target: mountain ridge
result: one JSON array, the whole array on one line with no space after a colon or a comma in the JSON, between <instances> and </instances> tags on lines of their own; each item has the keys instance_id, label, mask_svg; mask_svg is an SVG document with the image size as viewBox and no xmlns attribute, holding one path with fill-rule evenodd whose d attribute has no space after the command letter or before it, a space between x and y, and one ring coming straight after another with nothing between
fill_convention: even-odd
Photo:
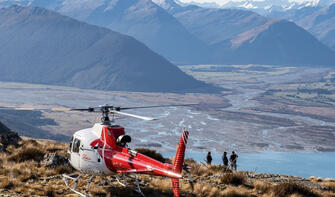
<instances>
[{"instance_id":1,"label":"mountain ridge","mask_svg":"<svg viewBox=\"0 0 335 197\"><path fill-rule=\"evenodd\" d=\"M73 86L81 88L109 90L134 91L170 91L174 92L195 91L208 87L212 87L189 76L150 49L133 38L115 32L108 29L87 24L42 8L34 7L10 6L12 7L0 9L0 68L2 72L0 80L22 82ZM174 81L169 77L174 76Z\"/></svg>"}]
</instances>

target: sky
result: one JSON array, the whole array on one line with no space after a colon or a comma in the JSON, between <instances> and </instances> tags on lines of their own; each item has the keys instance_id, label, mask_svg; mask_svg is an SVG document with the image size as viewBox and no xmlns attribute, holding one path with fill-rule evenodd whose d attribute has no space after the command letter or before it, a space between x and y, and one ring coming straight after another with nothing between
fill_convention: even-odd
<instances>
[{"instance_id":1,"label":"sky","mask_svg":"<svg viewBox=\"0 0 335 197\"><path fill-rule=\"evenodd\" d=\"M222 5L231 0L178 0L185 3L195 2L200 3L217 3L218 5ZM312 1L316 1L314 0L290 0L288 1L297 2ZM267 1L265 0L252 0L255 1ZM233 0L236 1L245 1L243 0Z\"/></svg>"}]
</instances>

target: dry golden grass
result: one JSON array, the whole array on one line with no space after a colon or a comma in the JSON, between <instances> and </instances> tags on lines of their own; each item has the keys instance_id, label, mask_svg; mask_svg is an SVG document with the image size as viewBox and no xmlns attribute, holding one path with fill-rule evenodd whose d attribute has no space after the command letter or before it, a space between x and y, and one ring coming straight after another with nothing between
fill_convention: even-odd
<instances>
[{"instance_id":1,"label":"dry golden grass","mask_svg":"<svg viewBox=\"0 0 335 197\"><path fill-rule=\"evenodd\" d=\"M277 197L284 197L295 194L296 195L301 195L307 197L320 197L321 195L304 186L294 182L285 182L276 185L272 187L272 196Z\"/></svg>"},{"instance_id":2,"label":"dry golden grass","mask_svg":"<svg viewBox=\"0 0 335 197\"><path fill-rule=\"evenodd\" d=\"M331 181L326 181L321 183L319 183L327 188L327 190L334 192L335 192L335 182Z\"/></svg>"},{"instance_id":3,"label":"dry golden grass","mask_svg":"<svg viewBox=\"0 0 335 197\"><path fill-rule=\"evenodd\" d=\"M3 189L8 189L6 190L10 189L15 188L15 187L17 184L16 182L7 178L3 179L2 179L0 184L0 188Z\"/></svg>"},{"instance_id":4,"label":"dry golden grass","mask_svg":"<svg viewBox=\"0 0 335 197\"><path fill-rule=\"evenodd\" d=\"M60 196L75 197L74 193L67 189L60 175L64 173L79 173L66 166L60 166L56 169L45 167L41 164L41 157L37 153L43 154L51 152L56 152L60 155L66 155L67 145L48 140L38 140L25 138L19 143L19 147L8 146L10 154L4 153L0 153L0 188L0 194L4 194L10 196ZM190 197L248 197L259 196L263 197L272 196L308 196L318 196L335 197L334 187L335 183L333 180L319 180L315 177L311 180L328 188L326 191L313 191L308 188L293 185L276 185L261 181L250 182L250 181L243 172L230 172L223 166L212 165L208 167L197 163L191 159L186 159L185 163L191 167L190 171L193 178L195 180L193 189L187 180L180 180L181 196ZM112 177L97 176L91 185L90 189L92 196L121 196L138 197L140 195L131 189L120 186ZM172 184L170 179L162 177L154 177L147 175L138 175L139 179L149 184L141 187L146 196L173 196L172 191ZM87 181L90 175L85 175L79 182L78 187L78 191L85 192ZM105 185L103 184L106 178L112 180L111 184ZM212 178L207 177L211 175L219 175ZM127 183L133 183L129 179Z\"/></svg>"},{"instance_id":5,"label":"dry golden grass","mask_svg":"<svg viewBox=\"0 0 335 197\"><path fill-rule=\"evenodd\" d=\"M222 195L224 197L255 197L257 196L248 190L243 188L227 187L229 188L225 189Z\"/></svg>"},{"instance_id":6,"label":"dry golden grass","mask_svg":"<svg viewBox=\"0 0 335 197\"><path fill-rule=\"evenodd\" d=\"M254 189L258 192L256 193L263 194L268 193L271 189L272 185L270 183L262 181L256 181L253 183Z\"/></svg>"},{"instance_id":7,"label":"dry golden grass","mask_svg":"<svg viewBox=\"0 0 335 197\"><path fill-rule=\"evenodd\" d=\"M22 162L31 160L36 161L38 162L42 160L44 155L44 151L41 150L37 148L33 147L27 147L20 150L13 155L12 155L7 159L10 161L18 162Z\"/></svg>"},{"instance_id":8,"label":"dry golden grass","mask_svg":"<svg viewBox=\"0 0 335 197\"><path fill-rule=\"evenodd\" d=\"M240 185L244 185L246 183L246 179L245 175L241 174L243 173L238 172L235 172L231 173L226 173L221 177L220 182L223 184L239 186Z\"/></svg>"}]
</instances>

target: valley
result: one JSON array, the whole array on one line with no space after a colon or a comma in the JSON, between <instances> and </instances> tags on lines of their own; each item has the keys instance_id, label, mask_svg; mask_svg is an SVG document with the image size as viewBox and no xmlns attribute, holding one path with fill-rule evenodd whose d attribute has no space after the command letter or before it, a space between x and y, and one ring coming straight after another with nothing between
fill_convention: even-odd
<instances>
[{"instance_id":1,"label":"valley","mask_svg":"<svg viewBox=\"0 0 335 197\"><path fill-rule=\"evenodd\" d=\"M57 140L66 141L77 130L90 127L100 119L100 115L96 114L80 112L56 112L45 109L55 107L86 107L107 104L125 107L167 104L176 104L199 103L199 105L190 107L174 107L133 110L126 111L131 113L159 118L155 121L144 121L121 117L117 118L117 123L125 127L126 131L133 138L130 147L142 147L153 148L166 152L174 152L177 141L183 128L190 130L189 150L197 152L202 152L210 150L217 152L234 150L245 153L252 153L268 151L291 152L334 152L335 129L335 110L333 100L335 94L333 78L334 69L328 68L293 67L282 67L258 65L235 65L231 66L217 65L195 65L193 66L180 66L179 68L196 79L217 85L224 88L221 94L187 93L183 94L165 93L123 92L114 91L86 90L66 87L4 82L0 83L0 105L8 107L42 108L40 118L30 119L25 118L33 115L31 111L22 111L18 120L41 130L41 138L49 138L50 134L64 136L62 139L50 137ZM12 128L8 122L4 122L8 127ZM25 135L30 136L26 131Z\"/></svg>"}]
</instances>

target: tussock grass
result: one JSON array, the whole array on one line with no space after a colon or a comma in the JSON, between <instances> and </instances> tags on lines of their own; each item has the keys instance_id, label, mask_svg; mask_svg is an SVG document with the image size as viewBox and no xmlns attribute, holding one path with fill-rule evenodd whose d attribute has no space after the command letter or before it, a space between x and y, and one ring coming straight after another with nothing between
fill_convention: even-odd
<instances>
[{"instance_id":1,"label":"tussock grass","mask_svg":"<svg viewBox=\"0 0 335 197\"><path fill-rule=\"evenodd\" d=\"M226 173L221 177L220 182L224 184L231 185L239 186L240 185L244 185L246 182L245 174L244 176L243 174L238 172L233 172L235 173Z\"/></svg>"},{"instance_id":2,"label":"tussock grass","mask_svg":"<svg viewBox=\"0 0 335 197\"><path fill-rule=\"evenodd\" d=\"M209 170L215 172L231 172L231 171L228 166L220 165L211 165L210 167L209 165Z\"/></svg>"},{"instance_id":3,"label":"tussock grass","mask_svg":"<svg viewBox=\"0 0 335 197\"><path fill-rule=\"evenodd\" d=\"M322 182L321 185L325 186L327 190L334 192L335 192L335 182L331 181L329 182Z\"/></svg>"},{"instance_id":4,"label":"tussock grass","mask_svg":"<svg viewBox=\"0 0 335 197\"><path fill-rule=\"evenodd\" d=\"M20 150L16 153L8 158L8 161L21 162L32 160L34 161L38 161L38 162L42 160L44 155L44 151L41 150L37 148L32 147L28 147Z\"/></svg>"},{"instance_id":5,"label":"tussock grass","mask_svg":"<svg viewBox=\"0 0 335 197\"><path fill-rule=\"evenodd\" d=\"M205 196L211 197L222 196L221 192L218 188L214 187L210 186L212 185L201 183L196 183L194 186L194 194L196 194L196 196L207 197Z\"/></svg>"},{"instance_id":6,"label":"tussock grass","mask_svg":"<svg viewBox=\"0 0 335 197\"><path fill-rule=\"evenodd\" d=\"M16 185L16 183L14 181L7 178L6 178L2 180L1 180L0 184L0 188L3 189L8 189L6 190L14 188Z\"/></svg>"},{"instance_id":7,"label":"tussock grass","mask_svg":"<svg viewBox=\"0 0 335 197\"><path fill-rule=\"evenodd\" d=\"M267 193L271 190L271 186L272 187L270 183L261 181L255 181L253 184L254 187L257 192L258 193L262 194Z\"/></svg>"},{"instance_id":8,"label":"tussock grass","mask_svg":"<svg viewBox=\"0 0 335 197\"><path fill-rule=\"evenodd\" d=\"M64 173L80 173L67 166L61 166L55 169L43 166L41 162L44 153L56 152L57 154L65 156L68 145L48 140L36 140L28 138L23 138L18 147L11 146L7 147L10 153L0 153L0 189L0 193L9 196L77 196L67 188L60 175ZM247 177L247 173L225 171L225 167L216 165L206 166L197 163L191 159L186 159L185 163L191 167L190 171L194 181L194 185L193 190L187 179L180 180L180 184L181 196L190 197L249 197L258 196L263 197L274 196L278 197L285 196L316 196L335 197L334 187L335 183L333 180L327 180L316 181L312 184L319 184L329 189L321 191L315 191L310 188L288 185L275 185L269 182L251 180ZM113 177L97 176L91 185L90 189L92 196L118 196L136 197L141 196L131 189L135 188L126 188L117 184ZM138 178L146 183L141 188L146 196L158 196L167 197L173 196L171 179L146 175L138 175ZM78 191L85 192L87 181L90 175L86 175L78 182ZM144 149L148 156L162 159L161 155L148 149ZM106 179L110 180L112 184L103 184ZM133 182L128 179L128 183Z\"/></svg>"},{"instance_id":9,"label":"tussock grass","mask_svg":"<svg viewBox=\"0 0 335 197\"><path fill-rule=\"evenodd\" d=\"M222 195L222 197L257 197L256 195L252 194L248 191L244 189L240 188L234 188L230 187L225 190L224 191Z\"/></svg>"},{"instance_id":10,"label":"tussock grass","mask_svg":"<svg viewBox=\"0 0 335 197\"><path fill-rule=\"evenodd\" d=\"M62 166L58 166L56 169L56 174L62 174L66 173L64 174L69 174L75 171L74 170L72 167L64 165L60 165Z\"/></svg>"},{"instance_id":11,"label":"tussock grass","mask_svg":"<svg viewBox=\"0 0 335 197\"><path fill-rule=\"evenodd\" d=\"M286 183L281 183L272 187L272 196L277 197L284 197L295 194L297 195L301 195L307 197L321 197L321 196L310 189L306 187L301 185L294 182L284 182Z\"/></svg>"}]
</instances>

